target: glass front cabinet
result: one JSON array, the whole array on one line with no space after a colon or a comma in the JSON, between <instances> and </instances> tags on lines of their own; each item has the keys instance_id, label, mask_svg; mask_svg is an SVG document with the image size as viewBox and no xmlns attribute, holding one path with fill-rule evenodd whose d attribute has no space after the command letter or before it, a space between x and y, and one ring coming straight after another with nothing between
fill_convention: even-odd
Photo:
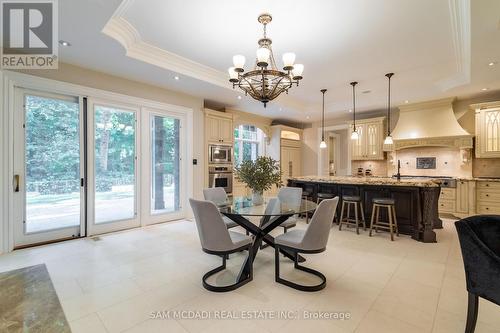
<instances>
[{"instance_id":1,"label":"glass front cabinet","mask_svg":"<svg viewBox=\"0 0 500 333\"><path fill-rule=\"evenodd\" d=\"M485 103L471 105L471 108L475 110L476 146L475 153L476 151L476 158L500 158L500 101L495 102Z\"/></svg>"}]
</instances>

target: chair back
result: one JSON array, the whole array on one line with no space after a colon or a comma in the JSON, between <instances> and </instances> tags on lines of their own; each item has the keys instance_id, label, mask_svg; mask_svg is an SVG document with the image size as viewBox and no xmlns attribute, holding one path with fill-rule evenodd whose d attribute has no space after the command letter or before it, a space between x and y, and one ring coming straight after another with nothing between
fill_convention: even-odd
<instances>
[{"instance_id":1,"label":"chair back","mask_svg":"<svg viewBox=\"0 0 500 333\"><path fill-rule=\"evenodd\" d=\"M302 188L296 187L283 187L279 189L278 195L278 199L283 203L287 203L287 204L295 206L296 205L300 205L302 198Z\"/></svg>"},{"instance_id":2,"label":"chair back","mask_svg":"<svg viewBox=\"0 0 500 333\"><path fill-rule=\"evenodd\" d=\"M340 198L338 196L332 199L327 199L320 202L311 220L302 240L302 247L311 250L320 250L325 248L327 244L334 215Z\"/></svg>"},{"instance_id":3,"label":"chair back","mask_svg":"<svg viewBox=\"0 0 500 333\"><path fill-rule=\"evenodd\" d=\"M275 214L279 215L280 209L279 202L278 198L270 198L268 203L265 209L265 213L263 214L268 215Z\"/></svg>"},{"instance_id":4,"label":"chair back","mask_svg":"<svg viewBox=\"0 0 500 333\"><path fill-rule=\"evenodd\" d=\"M215 204L219 204L223 203L227 201L227 195L223 187L214 187L212 188L207 188L203 189L203 193L205 200L211 201L215 203Z\"/></svg>"},{"instance_id":5,"label":"chair back","mask_svg":"<svg viewBox=\"0 0 500 333\"><path fill-rule=\"evenodd\" d=\"M197 200L190 198L189 200L194 216L201 244L202 248L209 251L224 251L231 248L233 244L226 226L219 211L214 203L210 201L201 200Z\"/></svg>"},{"instance_id":6,"label":"chair back","mask_svg":"<svg viewBox=\"0 0 500 333\"><path fill-rule=\"evenodd\" d=\"M500 215L479 215L465 218L454 223L458 234L464 265L467 289L471 293L484 298L500 306L500 266Z\"/></svg>"}]
</instances>

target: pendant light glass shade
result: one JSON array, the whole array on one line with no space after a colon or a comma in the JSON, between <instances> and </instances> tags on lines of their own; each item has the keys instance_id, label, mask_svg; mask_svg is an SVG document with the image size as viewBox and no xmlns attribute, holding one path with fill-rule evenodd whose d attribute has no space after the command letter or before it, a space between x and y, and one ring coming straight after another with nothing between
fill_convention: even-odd
<instances>
[{"instance_id":1,"label":"pendant light glass shade","mask_svg":"<svg viewBox=\"0 0 500 333\"><path fill-rule=\"evenodd\" d=\"M387 135L384 141L384 145L393 145L393 140L392 136L388 135L388 137Z\"/></svg>"},{"instance_id":2,"label":"pendant light glass shade","mask_svg":"<svg viewBox=\"0 0 500 333\"><path fill-rule=\"evenodd\" d=\"M245 57L242 55L237 55L233 56L233 64L236 69L243 69L246 60Z\"/></svg>"},{"instance_id":3,"label":"pendant light glass shade","mask_svg":"<svg viewBox=\"0 0 500 333\"><path fill-rule=\"evenodd\" d=\"M270 56L270 51L269 49L265 47L262 47L258 49L256 53L257 57L257 61L258 61L257 65L260 67L267 67L268 65L269 60Z\"/></svg>"},{"instance_id":4,"label":"pendant light glass shade","mask_svg":"<svg viewBox=\"0 0 500 333\"><path fill-rule=\"evenodd\" d=\"M322 136L321 141L319 147L322 149L327 148L327 145L324 138L324 100L327 89L322 89L321 92L323 94L322 99Z\"/></svg>"},{"instance_id":5,"label":"pendant light glass shade","mask_svg":"<svg viewBox=\"0 0 500 333\"><path fill-rule=\"evenodd\" d=\"M351 134L351 139L353 140L357 140L359 139L359 135L357 131L358 130L354 130Z\"/></svg>"}]
</instances>

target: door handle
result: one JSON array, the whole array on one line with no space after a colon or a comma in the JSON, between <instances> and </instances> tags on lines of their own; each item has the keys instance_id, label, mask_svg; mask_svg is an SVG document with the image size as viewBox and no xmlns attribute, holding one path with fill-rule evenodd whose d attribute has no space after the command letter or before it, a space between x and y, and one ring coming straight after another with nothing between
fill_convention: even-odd
<instances>
[{"instance_id":1,"label":"door handle","mask_svg":"<svg viewBox=\"0 0 500 333\"><path fill-rule=\"evenodd\" d=\"M18 175L14 175L14 192L18 192L21 190L19 189L20 183L20 176Z\"/></svg>"}]
</instances>

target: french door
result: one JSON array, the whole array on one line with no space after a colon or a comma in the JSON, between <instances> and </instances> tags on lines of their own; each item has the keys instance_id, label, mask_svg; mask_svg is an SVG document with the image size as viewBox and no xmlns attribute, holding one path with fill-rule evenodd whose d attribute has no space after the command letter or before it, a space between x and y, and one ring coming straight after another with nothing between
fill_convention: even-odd
<instances>
[{"instance_id":1,"label":"french door","mask_svg":"<svg viewBox=\"0 0 500 333\"><path fill-rule=\"evenodd\" d=\"M14 173L13 216L14 246L16 247L62 239L79 237L82 231L85 213L85 199L83 183L84 160L83 141L83 115L80 98L76 97L60 95L15 88L13 120L14 130L14 154L13 169Z\"/></svg>"},{"instance_id":2,"label":"french door","mask_svg":"<svg viewBox=\"0 0 500 333\"><path fill-rule=\"evenodd\" d=\"M136 227L140 225L138 213L139 209L137 197L139 192L138 171L138 152L137 148L138 136L138 109L131 106L115 104L111 102L94 100L89 100L88 109L88 158L88 190L89 194L88 217L88 234L92 235Z\"/></svg>"},{"instance_id":3,"label":"french door","mask_svg":"<svg viewBox=\"0 0 500 333\"><path fill-rule=\"evenodd\" d=\"M144 224L153 224L184 217L184 205L186 176L183 157L186 153L186 142L184 142L184 127L185 119L183 115L163 110L156 110L144 108L142 112L143 131L142 160L143 165L142 172L142 179L144 187L142 218Z\"/></svg>"}]
</instances>

